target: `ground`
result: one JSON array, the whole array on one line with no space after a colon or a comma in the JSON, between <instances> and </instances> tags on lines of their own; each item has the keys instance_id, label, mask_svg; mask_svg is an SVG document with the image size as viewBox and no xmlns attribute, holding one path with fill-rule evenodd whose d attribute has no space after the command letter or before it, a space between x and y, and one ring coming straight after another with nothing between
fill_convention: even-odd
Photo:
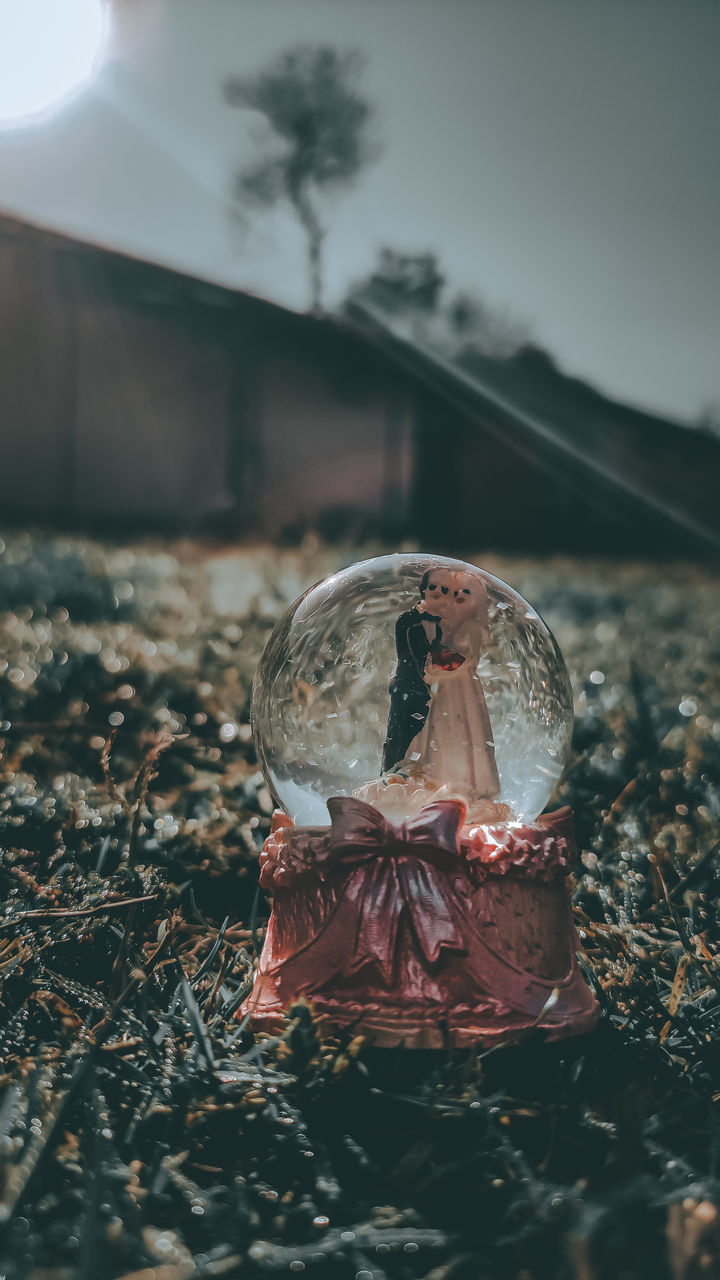
<instances>
[{"instance_id":1,"label":"ground","mask_svg":"<svg viewBox=\"0 0 720 1280\"><path fill-rule=\"evenodd\" d=\"M719 1274L720 939L718 857L720 826L720 595L713 573L693 565L470 557L519 589L549 621L569 665L576 699L575 754L556 800L575 806L581 854L572 889L587 973L603 1009L597 1032L559 1045L528 1044L454 1055L372 1051L359 1040L321 1039L307 1009L299 1005L278 1039L258 1041L236 1015L247 989L268 906L256 893L258 855L273 805L253 757L247 700L257 656L283 606L309 582L377 548L211 549L188 543L127 545L13 531L0 540L0 892L0 999L3 1097L0 1103L0 1271L10 1279L245 1277L305 1272L335 1280L598 1280L643 1277L684 1280Z\"/></svg>"}]
</instances>

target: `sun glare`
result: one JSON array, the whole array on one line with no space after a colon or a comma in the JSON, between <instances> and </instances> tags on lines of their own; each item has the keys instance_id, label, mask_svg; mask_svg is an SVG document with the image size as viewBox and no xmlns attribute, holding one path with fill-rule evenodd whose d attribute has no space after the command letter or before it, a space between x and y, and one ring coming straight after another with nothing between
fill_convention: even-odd
<instances>
[{"instance_id":1,"label":"sun glare","mask_svg":"<svg viewBox=\"0 0 720 1280\"><path fill-rule=\"evenodd\" d=\"M93 78L101 64L106 34L106 8L104 0L0 0L0 128L12 128L44 119L81 91Z\"/></svg>"}]
</instances>

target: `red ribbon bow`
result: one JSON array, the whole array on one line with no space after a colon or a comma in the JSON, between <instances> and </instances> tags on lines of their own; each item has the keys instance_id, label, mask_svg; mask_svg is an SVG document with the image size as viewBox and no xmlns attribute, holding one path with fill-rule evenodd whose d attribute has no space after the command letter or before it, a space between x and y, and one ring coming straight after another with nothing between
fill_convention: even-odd
<instances>
[{"instance_id":1,"label":"red ribbon bow","mask_svg":"<svg viewBox=\"0 0 720 1280\"><path fill-rule=\"evenodd\" d=\"M340 863L357 864L342 888L338 910L348 909L348 924L355 937L347 936L348 951L347 972L355 972L368 962L376 962L388 986L393 983L399 924L404 913L427 962L436 963L443 947L464 951L464 944L458 925L457 891L444 871L432 863L452 864L459 854L460 829L465 815L465 805L459 800L438 801L424 807L415 817L394 825L371 805L350 797L332 797L327 801L332 823L328 844Z\"/></svg>"},{"instance_id":2,"label":"red ribbon bow","mask_svg":"<svg viewBox=\"0 0 720 1280\"><path fill-rule=\"evenodd\" d=\"M332 824L329 839L330 848L340 850L344 845L365 851L387 851L407 846L416 852L432 850L458 855L460 847L460 832L466 812L466 805L460 800L450 799L433 802L423 807L415 817L394 824L385 818L374 806L355 798L338 796L330 798L327 802Z\"/></svg>"}]
</instances>

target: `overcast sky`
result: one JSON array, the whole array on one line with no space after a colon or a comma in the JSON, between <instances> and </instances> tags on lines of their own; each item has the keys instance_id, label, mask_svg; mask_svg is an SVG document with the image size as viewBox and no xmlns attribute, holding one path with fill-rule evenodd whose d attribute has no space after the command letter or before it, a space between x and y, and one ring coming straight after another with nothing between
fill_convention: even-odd
<instances>
[{"instance_id":1,"label":"overcast sky","mask_svg":"<svg viewBox=\"0 0 720 1280\"><path fill-rule=\"evenodd\" d=\"M718 80L720 5L711 0L295 0L117 0L108 62L95 85L48 123L0 134L0 207L302 308L307 302L306 266L300 232L288 214L262 215L250 230L241 231L230 214L230 174L260 143L259 121L224 104L221 87L228 73L255 70L275 54L300 41L359 48L368 55L363 87L377 106L375 132L383 153L352 190L332 202L326 262L329 303L337 302L350 282L371 269L379 246L436 251L452 285L478 291L526 322L566 369L627 400L689 419L708 401L720 401L720 118Z\"/></svg>"}]
</instances>

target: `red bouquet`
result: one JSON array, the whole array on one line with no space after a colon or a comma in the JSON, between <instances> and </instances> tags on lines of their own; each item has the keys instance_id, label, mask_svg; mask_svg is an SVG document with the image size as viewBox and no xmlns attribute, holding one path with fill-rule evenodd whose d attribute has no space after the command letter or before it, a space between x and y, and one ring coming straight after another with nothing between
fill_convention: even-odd
<instances>
[{"instance_id":1,"label":"red bouquet","mask_svg":"<svg viewBox=\"0 0 720 1280\"><path fill-rule=\"evenodd\" d=\"M430 655L430 660L433 665L445 671L451 672L457 669L464 663L465 659L460 653L443 647L431 648Z\"/></svg>"}]
</instances>

